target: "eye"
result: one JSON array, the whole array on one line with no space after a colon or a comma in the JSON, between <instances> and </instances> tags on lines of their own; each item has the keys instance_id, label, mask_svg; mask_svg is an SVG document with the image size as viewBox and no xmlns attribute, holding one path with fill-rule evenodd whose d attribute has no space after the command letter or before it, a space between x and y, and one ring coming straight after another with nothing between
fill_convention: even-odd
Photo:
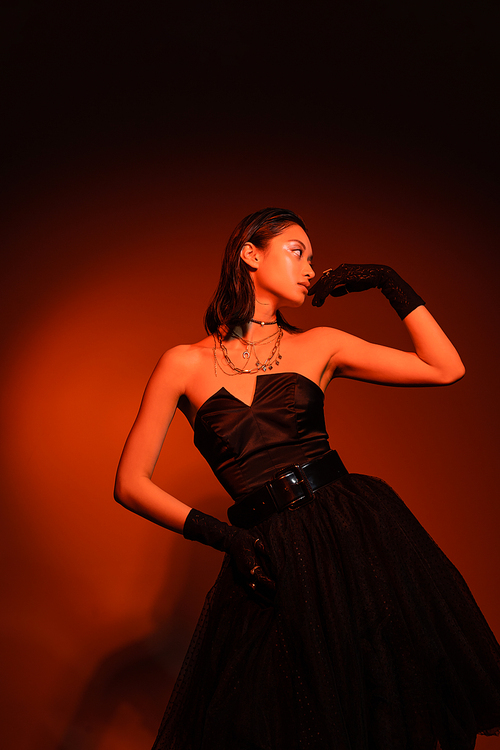
<instances>
[{"instance_id":1,"label":"eye","mask_svg":"<svg viewBox=\"0 0 500 750\"><path fill-rule=\"evenodd\" d=\"M292 247L291 250L291 252L296 254L298 258L301 258L303 253L303 252L302 248L298 247Z\"/></svg>"}]
</instances>

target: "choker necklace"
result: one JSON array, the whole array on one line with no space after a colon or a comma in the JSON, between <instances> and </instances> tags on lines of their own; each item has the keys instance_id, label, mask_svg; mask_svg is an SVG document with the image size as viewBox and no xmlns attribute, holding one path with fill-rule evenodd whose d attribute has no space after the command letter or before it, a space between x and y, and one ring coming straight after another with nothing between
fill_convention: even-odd
<instances>
[{"instance_id":1,"label":"choker necklace","mask_svg":"<svg viewBox=\"0 0 500 750\"><path fill-rule=\"evenodd\" d=\"M257 324L261 326L273 325L277 324L277 319L276 319L273 321L267 322L251 319L249 322Z\"/></svg>"},{"instance_id":2,"label":"choker necklace","mask_svg":"<svg viewBox=\"0 0 500 750\"><path fill-rule=\"evenodd\" d=\"M240 368L234 364L230 358L226 347L223 342L221 334L213 334L214 340L213 355L214 353L214 366L215 374L217 377L217 342L226 363L233 372L224 374L230 375L247 374L254 374L260 371L265 372L273 369L273 366L278 366L282 357L280 353L280 344L283 334L283 329L279 327L275 344L268 358L262 362L260 362L254 350L256 361L255 367L246 369ZM249 346L253 348L255 343L262 343L260 342L248 342L237 335L247 346L247 348L243 354L243 357L248 360L250 356Z\"/></svg>"}]
</instances>

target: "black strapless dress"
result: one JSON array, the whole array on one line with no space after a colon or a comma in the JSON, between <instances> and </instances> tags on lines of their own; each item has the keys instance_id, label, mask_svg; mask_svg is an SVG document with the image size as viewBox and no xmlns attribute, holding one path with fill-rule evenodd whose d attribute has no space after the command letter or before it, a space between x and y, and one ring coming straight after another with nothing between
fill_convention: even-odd
<instances>
[{"instance_id":1,"label":"black strapless dress","mask_svg":"<svg viewBox=\"0 0 500 750\"><path fill-rule=\"evenodd\" d=\"M159 750L472 750L477 733L496 734L500 725L500 648L462 577L391 488L379 479L350 473L316 492L314 501L293 512L283 511L255 527L269 553L278 591L273 606L262 604L236 579L229 558L225 558L218 579L209 594L153 749ZM305 462L329 450L323 412L323 393L315 383L293 372L258 376L253 404L248 406L222 388L201 406L195 421L195 443L225 488L236 501L289 464Z\"/></svg>"}]
</instances>

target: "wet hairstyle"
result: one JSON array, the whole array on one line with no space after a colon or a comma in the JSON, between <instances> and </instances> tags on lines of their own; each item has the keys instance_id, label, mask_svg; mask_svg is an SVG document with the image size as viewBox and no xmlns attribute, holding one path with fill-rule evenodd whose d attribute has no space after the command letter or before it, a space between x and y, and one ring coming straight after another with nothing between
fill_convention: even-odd
<instances>
[{"instance_id":1,"label":"wet hairstyle","mask_svg":"<svg viewBox=\"0 0 500 750\"><path fill-rule=\"evenodd\" d=\"M205 314L205 327L208 333L215 333L221 327L233 328L237 326L245 326L253 318L255 306L255 294L249 266L242 259L240 253L245 243L252 243L260 249L264 249L272 239L280 234L290 225L296 224L306 231L306 227L302 219L291 210L276 208L265 208L246 217L235 228L228 241L223 258L219 283ZM286 330L292 332L300 330L285 321L281 313L277 311L277 322Z\"/></svg>"}]
</instances>

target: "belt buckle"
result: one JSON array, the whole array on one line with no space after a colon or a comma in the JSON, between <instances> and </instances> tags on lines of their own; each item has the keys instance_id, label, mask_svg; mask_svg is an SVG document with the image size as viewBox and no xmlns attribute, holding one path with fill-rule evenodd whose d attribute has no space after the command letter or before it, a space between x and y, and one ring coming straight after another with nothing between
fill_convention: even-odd
<instances>
[{"instance_id":1,"label":"belt buckle","mask_svg":"<svg viewBox=\"0 0 500 750\"><path fill-rule=\"evenodd\" d=\"M304 493L302 497L291 501L286 507L289 511L294 511L311 502L314 498L314 494L310 487L308 482L300 466L301 465L293 464L283 469L276 474L276 479L286 479L287 476L292 475L296 478L296 486L300 485L300 490Z\"/></svg>"}]
</instances>

